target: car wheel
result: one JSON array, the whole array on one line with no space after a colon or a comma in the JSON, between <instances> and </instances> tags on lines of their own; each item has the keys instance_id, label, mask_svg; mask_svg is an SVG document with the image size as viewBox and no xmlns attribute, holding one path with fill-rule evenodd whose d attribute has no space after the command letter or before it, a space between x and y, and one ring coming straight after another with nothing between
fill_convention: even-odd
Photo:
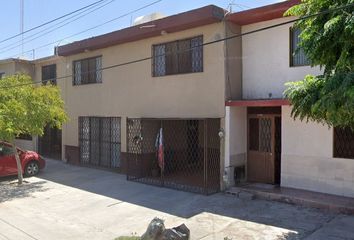
<instances>
[{"instance_id":1,"label":"car wheel","mask_svg":"<svg viewBox=\"0 0 354 240\"><path fill-rule=\"evenodd\" d=\"M39 166L38 162L34 161L32 161L28 163L25 168L25 175L28 177L37 175L39 171Z\"/></svg>"}]
</instances>

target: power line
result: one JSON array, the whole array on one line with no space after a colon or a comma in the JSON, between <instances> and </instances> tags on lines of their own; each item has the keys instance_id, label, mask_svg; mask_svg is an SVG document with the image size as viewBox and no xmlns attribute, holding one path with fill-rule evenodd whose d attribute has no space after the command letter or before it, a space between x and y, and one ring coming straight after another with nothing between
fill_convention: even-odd
<instances>
[{"instance_id":1,"label":"power line","mask_svg":"<svg viewBox=\"0 0 354 240\"><path fill-rule=\"evenodd\" d=\"M38 35L38 34L50 29L51 29L56 26L60 25L60 24L65 22L71 19L77 17L75 16L79 16L84 13L96 7L97 7L98 3L97 5L91 6L91 7L84 10L66 19L44 29L31 35L25 37L24 40L25 40L31 37ZM7 45L0 48L0 50L6 49L7 48L13 46L13 45L21 42L21 40L20 40ZM107 1L109 0L105 0L102 2ZM84 16L86 16L85 14Z\"/></svg>"},{"instance_id":2,"label":"power line","mask_svg":"<svg viewBox=\"0 0 354 240\"><path fill-rule=\"evenodd\" d=\"M38 47L24 52L25 53L32 52L33 50L37 50L54 44L59 43L62 41L87 32L92 30L103 26L109 23L113 22L122 18L130 15L144 9L163 1L164 0L157 0L141 7L124 14L97 25L84 30L65 37L59 40L42 45ZM18 55L14 55L11 57L15 57Z\"/></svg>"},{"instance_id":3,"label":"power line","mask_svg":"<svg viewBox=\"0 0 354 240\"><path fill-rule=\"evenodd\" d=\"M57 30L79 19L88 15L93 12L98 10L115 1L116 0L112 0L102 5L97 7L97 5L96 5L66 19L54 25L44 29L38 32L26 37L23 39L19 41L0 48L1 51L0 54L7 52L18 47L22 45L33 41L39 38ZM37 35L41 33L43 32L45 32L44 33L27 41L23 42L23 40ZM14 46L13 47L14 44L18 43L20 42L22 43ZM68 22L67 21L73 18L76 18L72 20ZM54 28L52 27L57 26L59 27ZM86 11L90 11L86 13L85 14ZM65 23L61 25L60 26L61 23ZM90 9L94 8L93 9L93 10ZM108 0L103 0L106 1ZM45 31L48 30L50 31Z\"/></svg>"},{"instance_id":4,"label":"power line","mask_svg":"<svg viewBox=\"0 0 354 240\"><path fill-rule=\"evenodd\" d=\"M17 37L44 26L54 22L58 20L66 17L70 15L75 13L92 6L106 0L100 0L85 6L81 8L66 14L39 25L22 32L23 33L16 34L5 39L1 40L0 39L0 43L2 43Z\"/></svg>"},{"instance_id":5,"label":"power line","mask_svg":"<svg viewBox=\"0 0 354 240\"><path fill-rule=\"evenodd\" d=\"M252 34L270 29L285 25L296 22L302 20L307 19L318 16L324 14L344 9L349 7L353 7L354 3L332 9L330 9L320 12L295 19L272 25L254 30L248 32L237 34L227 37L212 41L207 42L181 51L176 51L147 57L134 60L113 65L105 67L91 71L88 71L88 73L92 72L101 71L124 66L141 62L164 56L168 56L168 55L180 53L192 50L198 48L229 40L240 37ZM44 82L63 79L76 76L81 74L72 74L59 77L52 79L48 79L40 81L35 81L30 83L11 85L12 86L1 87L0 89L5 89L30 85L40 84Z\"/></svg>"}]
</instances>

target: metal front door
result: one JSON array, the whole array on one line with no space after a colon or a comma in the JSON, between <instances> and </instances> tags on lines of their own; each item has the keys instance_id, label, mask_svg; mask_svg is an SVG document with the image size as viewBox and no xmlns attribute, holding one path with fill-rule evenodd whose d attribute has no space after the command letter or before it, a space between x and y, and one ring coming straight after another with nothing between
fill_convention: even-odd
<instances>
[{"instance_id":1,"label":"metal front door","mask_svg":"<svg viewBox=\"0 0 354 240\"><path fill-rule=\"evenodd\" d=\"M248 118L248 148L247 171L247 177L248 181L253 182L268 183L275 184L275 158L274 154L275 146L275 117L267 115L250 115Z\"/></svg>"},{"instance_id":2,"label":"metal front door","mask_svg":"<svg viewBox=\"0 0 354 240\"><path fill-rule=\"evenodd\" d=\"M47 157L56 160L61 160L62 144L62 132L60 129L54 128L49 127L51 126L46 126L44 130L44 134L38 138L38 149L39 153L45 157Z\"/></svg>"}]
</instances>

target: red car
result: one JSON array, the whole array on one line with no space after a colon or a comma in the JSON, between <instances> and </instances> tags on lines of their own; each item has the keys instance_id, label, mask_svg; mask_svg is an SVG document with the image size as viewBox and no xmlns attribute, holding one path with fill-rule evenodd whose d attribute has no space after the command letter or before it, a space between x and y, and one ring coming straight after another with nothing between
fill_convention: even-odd
<instances>
[{"instance_id":1,"label":"red car","mask_svg":"<svg viewBox=\"0 0 354 240\"><path fill-rule=\"evenodd\" d=\"M45 167L45 161L38 153L31 151L27 151L17 148L21 162L23 174L28 177L33 176L39 173L39 171ZM5 142L0 141L0 176L4 176L15 175L17 174L17 167L14 153L11 145Z\"/></svg>"}]
</instances>

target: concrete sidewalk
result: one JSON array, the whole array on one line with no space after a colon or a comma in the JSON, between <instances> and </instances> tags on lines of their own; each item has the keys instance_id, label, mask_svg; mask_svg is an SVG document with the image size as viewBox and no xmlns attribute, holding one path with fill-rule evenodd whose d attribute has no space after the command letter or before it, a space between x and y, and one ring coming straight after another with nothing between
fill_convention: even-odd
<instances>
[{"instance_id":1,"label":"concrete sidewalk","mask_svg":"<svg viewBox=\"0 0 354 240\"><path fill-rule=\"evenodd\" d=\"M7 239L25 240L30 239L46 240L57 239L113 239L119 236L136 234L141 235L145 230L149 222L156 216L165 219L166 227L171 227L184 223L191 229L192 239L239 239L354 239L354 217L323 212L315 209L300 207L281 203L256 200L246 201L220 193L210 196L205 196L145 185L127 181L125 176L105 171L68 165L61 162L48 160L47 168L37 177L26 179L29 183L21 187L11 184L9 179L1 180L0 185L0 240Z\"/></svg>"}]
</instances>

